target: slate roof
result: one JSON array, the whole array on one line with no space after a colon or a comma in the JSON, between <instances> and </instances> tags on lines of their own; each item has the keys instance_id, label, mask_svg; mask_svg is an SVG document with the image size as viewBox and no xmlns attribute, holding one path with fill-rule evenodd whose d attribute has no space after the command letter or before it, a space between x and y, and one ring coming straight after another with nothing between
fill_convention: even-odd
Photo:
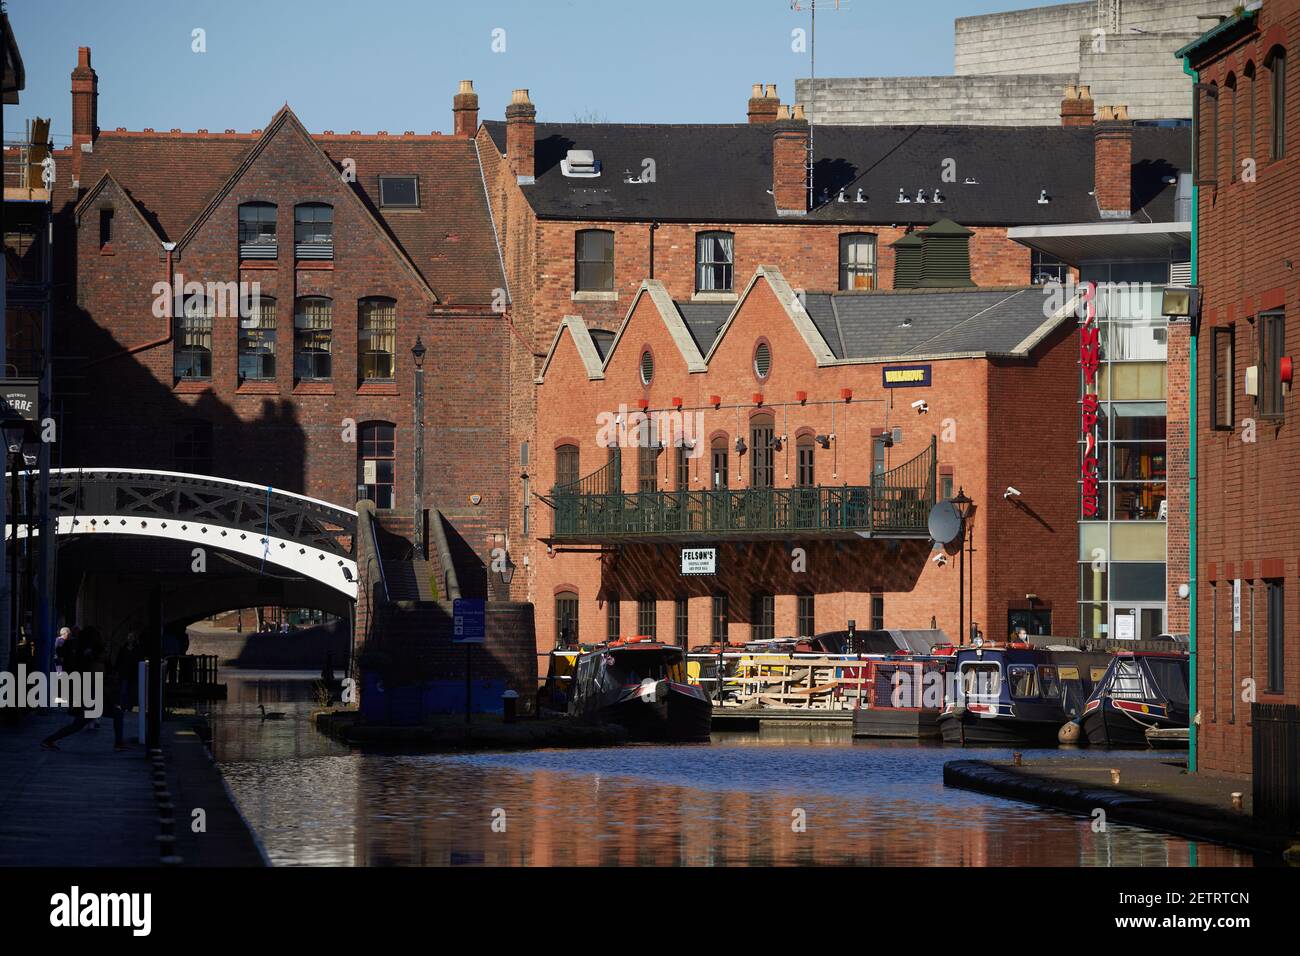
<instances>
[{"instance_id":1,"label":"slate roof","mask_svg":"<svg viewBox=\"0 0 1300 956\"><path fill-rule=\"evenodd\" d=\"M613 342L616 336L616 332L600 329L590 329L589 334L602 362L608 357Z\"/></svg>"},{"instance_id":2,"label":"slate roof","mask_svg":"<svg viewBox=\"0 0 1300 956\"><path fill-rule=\"evenodd\" d=\"M801 221L855 224L929 224L948 217L965 225L1037 225L1101 221L1093 196L1094 134L1092 128L951 126L818 126L814 128L815 176L819 205ZM772 194L772 124L674 125L538 123L535 138L535 183L522 189L541 218L574 219L747 222L790 221L776 215ZM1164 179L1190 167L1190 128L1139 126L1134 128L1133 171L1135 219L1171 220L1175 187ZM559 163L569 149L591 149L602 166L600 177L589 179L563 177ZM897 203L900 186L912 200L921 188L929 198L937 186L945 197L941 204ZM499 151L505 148L505 122L483 123ZM944 159L955 160L956 182L944 184L941 177ZM640 178L645 158L654 160L654 182L627 182ZM847 202L837 202L839 189L845 189ZM1043 188L1051 201L1037 203ZM861 188L864 202L854 202Z\"/></svg>"},{"instance_id":3,"label":"slate roof","mask_svg":"<svg viewBox=\"0 0 1300 956\"><path fill-rule=\"evenodd\" d=\"M734 303L726 302L707 302L675 301L674 303L697 347L702 355L707 353L722 326L734 308Z\"/></svg>"},{"instance_id":4,"label":"slate roof","mask_svg":"<svg viewBox=\"0 0 1300 956\"><path fill-rule=\"evenodd\" d=\"M506 287L474 140L449 137L360 136L311 135L313 140L337 167L344 158L355 159L358 172L354 190L384 230L407 255L443 304L452 305L491 303L495 289ZM163 240L179 241L258 142L259 135L100 131L92 152L82 154L81 187L89 190L107 172L119 183ZM420 210L380 210L378 198L379 175L418 174Z\"/></svg>"}]
</instances>

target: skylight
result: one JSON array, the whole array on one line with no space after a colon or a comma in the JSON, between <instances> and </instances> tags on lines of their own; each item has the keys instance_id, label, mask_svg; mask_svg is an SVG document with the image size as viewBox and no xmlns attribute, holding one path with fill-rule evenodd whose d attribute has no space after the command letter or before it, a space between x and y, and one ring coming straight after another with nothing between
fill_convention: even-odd
<instances>
[{"instance_id":1,"label":"skylight","mask_svg":"<svg viewBox=\"0 0 1300 956\"><path fill-rule=\"evenodd\" d=\"M388 208L419 208L418 176L410 175L384 176L379 177L380 191L380 206Z\"/></svg>"}]
</instances>

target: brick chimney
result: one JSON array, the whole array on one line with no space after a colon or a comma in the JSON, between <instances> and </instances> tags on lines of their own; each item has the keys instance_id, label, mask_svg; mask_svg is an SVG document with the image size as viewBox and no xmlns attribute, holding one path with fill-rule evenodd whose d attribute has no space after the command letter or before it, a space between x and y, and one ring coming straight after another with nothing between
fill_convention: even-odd
<instances>
[{"instance_id":1,"label":"brick chimney","mask_svg":"<svg viewBox=\"0 0 1300 956\"><path fill-rule=\"evenodd\" d=\"M748 103L748 120L750 124L763 123L770 123L775 121L779 105L775 84L769 84L765 93L763 83L752 85L751 97Z\"/></svg>"},{"instance_id":2,"label":"brick chimney","mask_svg":"<svg viewBox=\"0 0 1300 956\"><path fill-rule=\"evenodd\" d=\"M1076 86L1072 84L1066 88L1066 93L1061 105L1060 115L1062 127L1080 127L1093 125L1095 105L1090 92L1090 87L1085 85Z\"/></svg>"},{"instance_id":3,"label":"brick chimney","mask_svg":"<svg viewBox=\"0 0 1300 956\"><path fill-rule=\"evenodd\" d=\"M472 80L462 80L459 85L459 89L453 100L454 136L470 138L476 134L478 123L478 96L473 89Z\"/></svg>"},{"instance_id":4,"label":"brick chimney","mask_svg":"<svg viewBox=\"0 0 1300 956\"><path fill-rule=\"evenodd\" d=\"M779 107L774 125L772 165L773 175L773 194L778 215L801 216L808 212L807 152L809 141L809 127L803 116L802 108L797 106L793 117L789 107L783 105Z\"/></svg>"},{"instance_id":5,"label":"brick chimney","mask_svg":"<svg viewBox=\"0 0 1300 956\"><path fill-rule=\"evenodd\" d=\"M71 73L73 170L74 179L79 176L82 145L93 144L98 132L97 117L97 75L91 66L91 47L78 47L78 64Z\"/></svg>"},{"instance_id":6,"label":"brick chimney","mask_svg":"<svg viewBox=\"0 0 1300 956\"><path fill-rule=\"evenodd\" d=\"M1127 106L1101 107L1094 128L1095 157L1094 176L1094 195L1102 217L1108 219L1122 219L1131 217L1133 125L1129 119Z\"/></svg>"},{"instance_id":7,"label":"brick chimney","mask_svg":"<svg viewBox=\"0 0 1300 956\"><path fill-rule=\"evenodd\" d=\"M534 183L535 118L536 111L526 88L512 91L512 99L506 109L507 131L507 159L519 185Z\"/></svg>"}]
</instances>

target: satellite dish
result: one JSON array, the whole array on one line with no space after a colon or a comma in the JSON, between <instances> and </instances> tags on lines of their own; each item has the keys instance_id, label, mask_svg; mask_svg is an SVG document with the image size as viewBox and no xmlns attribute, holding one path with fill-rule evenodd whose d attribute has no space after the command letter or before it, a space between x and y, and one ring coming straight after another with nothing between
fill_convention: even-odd
<instances>
[{"instance_id":1,"label":"satellite dish","mask_svg":"<svg viewBox=\"0 0 1300 956\"><path fill-rule=\"evenodd\" d=\"M956 507L951 500L945 499L937 502L930 511L928 519L928 530L932 539L941 545L945 545L956 539L960 533L962 521Z\"/></svg>"}]
</instances>

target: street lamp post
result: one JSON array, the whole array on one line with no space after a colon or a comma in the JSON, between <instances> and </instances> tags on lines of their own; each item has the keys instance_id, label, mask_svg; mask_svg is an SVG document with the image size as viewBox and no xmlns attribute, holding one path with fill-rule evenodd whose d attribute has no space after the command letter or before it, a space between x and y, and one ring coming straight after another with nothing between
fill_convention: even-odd
<instances>
[{"instance_id":1,"label":"street lamp post","mask_svg":"<svg viewBox=\"0 0 1300 956\"><path fill-rule=\"evenodd\" d=\"M419 335L411 350L414 361L414 488L413 509L415 548L417 555L420 559L427 559L426 540L423 516L424 444L424 380L423 363L426 350Z\"/></svg>"},{"instance_id":2,"label":"street lamp post","mask_svg":"<svg viewBox=\"0 0 1300 956\"><path fill-rule=\"evenodd\" d=\"M956 508L960 521L959 598L959 624L958 645L965 645L965 572L966 522L973 500L964 495L964 487L960 487L957 496L952 499L952 504Z\"/></svg>"}]
</instances>

